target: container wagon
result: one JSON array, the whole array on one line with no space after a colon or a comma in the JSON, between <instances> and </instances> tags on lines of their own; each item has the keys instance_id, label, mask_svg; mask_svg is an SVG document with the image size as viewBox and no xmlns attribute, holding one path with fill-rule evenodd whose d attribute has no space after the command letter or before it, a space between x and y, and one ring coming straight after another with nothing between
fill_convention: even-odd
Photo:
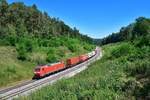
<instances>
[{"instance_id":1,"label":"container wagon","mask_svg":"<svg viewBox=\"0 0 150 100\"><path fill-rule=\"evenodd\" d=\"M66 63L67 61L67 67L72 67L72 66L77 64L80 63L80 58L78 57L74 57L67 59Z\"/></svg>"}]
</instances>

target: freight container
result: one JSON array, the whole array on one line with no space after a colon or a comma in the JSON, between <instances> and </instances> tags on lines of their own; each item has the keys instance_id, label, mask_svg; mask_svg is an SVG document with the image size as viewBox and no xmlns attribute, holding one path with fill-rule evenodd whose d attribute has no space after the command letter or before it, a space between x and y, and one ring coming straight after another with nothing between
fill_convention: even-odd
<instances>
[{"instance_id":1,"label":"freight container","mask_svg":"<svg viewBox=\"0 0 150 100\"><path fill-rule=\"evenodd\" d=\"M80 62L83 62L87 60L88 59L88 55L84 54L86 55L83 55L79 56Z\"/></svg>"},{"instance_id":2,"label":"freight container","mask_svg":"<svg viewBox=\"0 0 150 100\"><path fill-rule=\"evenodd\" d=\"M80 61L79 57L75 57L67 59L67 66L70 67L79 63Z\"/></svg>"}]
</instances>

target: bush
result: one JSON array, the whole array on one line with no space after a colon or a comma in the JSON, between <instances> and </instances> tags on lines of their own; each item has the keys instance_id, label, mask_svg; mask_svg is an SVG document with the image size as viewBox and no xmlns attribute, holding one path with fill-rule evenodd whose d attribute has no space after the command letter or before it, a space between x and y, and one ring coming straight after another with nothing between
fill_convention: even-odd
<instances>
[{"instance_id":1,"label":"bush","mask_svg":"<svg viewBox=\"0 0 150 100\"><path fill-rule=\"evenodd\" d=\"M94 46L89 44L84 44L84 49L89 50L87 51L92 51L93 48L94 50Z\"/></svg>"},{"instance_id":2,"label":"bush","mask_svg":"<svg viewBox=\"0 0 150 100\"><path fill-rule=\"evenodd\" d=\"M68 47L71 52L76 52L77 50L77 46L73 44L70 44Z\"/></svg>"},{"instance_id":3,"label":"bush","mask_svg":"<svg viewBox=\"0 0 150 100\"><path fill-rule=\"evenodd\" d=\"M47 58L46 61L50 62L54 62L58 61L58 60L55 54L55 50L56 49L53 48L49 49L49 50L47 54Z\"/></svg>"},{"instance_id":4,"label":"bush","mask_svg":"<svg viewBox=\"0 0 150 100\"><path fill-rule=\"evenodd\" d=\"M128 73L129 73L133 76L139 74L148 75L150 71L150 62L147 60L143 59L141 63L141 60L137 60L127 66L127 68L126 68ZM131 66L132 66L132 67L131 68Z\"/></svg>"},{"instance_id":5,"label":"bush","mask_svg":"<svg viewBox=\"0 0 150 100\"><path fill-rule=\"evenodd\" d=\"M68 49L72 52L76 52L78 49L78 45L76 44L80 44L79 41L80 40L75 39L71 39L73 38L69 39L65 42L67 42L67 45Z\"/></svg>"},{"instance_id":6,"label":"bush","mask_svg":"<svg viewBox=\"0 0 150 100\"><path fill-rule=\"evenodd\" d=\"M22 60L26 60L27 56L27 52L32 52L33 47L32 42L32 40L27 38L22 37L22 39L21 37L19 41L16 45L16 49L18 53L18 59Z\"/></svg>"},{"instance_id":7,"label":"bush","mask_svg":"<svg viewBox=\"0 0 150 100\"><path fill-rule=\"evenodd\" d=\"M16 42L17 44L17 39L18 37L13 36L9 36L8 39L5 40L8 40L10 45L13 46L15 46Z\"/></svg>"},{"instance_id":8,"label":"bush","mask_svg":"<svg viewBox=\"0 0 150 100\"><path fill-rule=\"evenodd\" d=\"M140 39L135 45L138 47L149 46L150 46L150 35L146 35L148 36L145 36L141 38Z\"/></svg>"},{"instance_id":9,"label":"bush","mask_svg":"<svg viewBox=\"0 0 150 100\"><path fill-rule=\"evenodd\" d=\"M113 50L112 50L111 54L113 55L111 56L117 58L123 56L130 55L130 54L135 52L135 48L131 45L127 43L123 44Z\"/></svg>"},{"instance_id":10,"label":"bush","mask_svg":"<svg viewBox=\"0 0 150 100\"><path fill-rule=\"evenodd\" d=\"M5 46L10 44L9 41L8 41L5 39L0 39L0 46Z\"/></svg>"},{"instance_id":11,"label":"bush","mask_svg":"<svg viewBox=\"0 0 150 100\"><path fill-rule=\"evenodd\" d=\"M45 64L46 63L46 59L47 57L46 53L38 52L34 52L28 55L28 61L33 62L36 64Z\"/></svg>"},{"instance_id":12,"label":"bush","mask_svg":"<svg viewBox=\"0 0 150 100\"><path fill-rule=\"evenodd\" d=\"M16 45L16 49L18 53L17 59L18 58L20 60L26 60L27 56L27 53L25 45L23 43L19 43Z\"/></svg>"}]
</instances>

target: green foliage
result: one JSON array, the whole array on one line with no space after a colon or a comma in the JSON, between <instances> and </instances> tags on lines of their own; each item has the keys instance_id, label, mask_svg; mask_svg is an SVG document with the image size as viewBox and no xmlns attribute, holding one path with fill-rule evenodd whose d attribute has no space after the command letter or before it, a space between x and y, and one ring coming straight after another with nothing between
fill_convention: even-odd
<instances>
[{"instance_id":1,"label":"green foliage","mask_svg":"<svg viewBox=\"0 0 150 100\"><path fill-rule=\"evenodd\" d=\"M150 34L144 37L142 37L138 40L137 41L136 45L137 47L150 46Z\"/></svg>"},{"instance_id":2,"label":"green foliage","mask_svg":"<svg viewBox=\"0 0 150 100\"><path fill-rule=\"evenodd\" d=\"M134 76L135 75L139 74L148 75L150 71L150 65L149 67L150 63L148 60L144 60L143 62L140 62L140 60L138 60L134 62L136 64L132 64L132 67L127 67L127 71L132 75Z\"/></svg>"},{"instance_id":3,"label":"green foliage","mask_svg":"<svg viewBox=\"0 0 150 100\"><path fill-rule=\"evenodd\" d=\"M27 54L26 55L27 50L26 52L26 48L24 44L25 43L19 43L18 45L17 43L16 49L18 52L18 59L22 60L26 60Z\"/></svg>"},{"instance_id":4,"label":"green foliage","mask_svg":"<svg viewBox=\"0 0 150 100\"><path fill-rule=\"evenodd\" d=\"M25 80L31 78L33 76L33 72L32 72L35 65L35 64L28 62L23 62L18 60L17 57L17 52L15 48L14 47L6 46L0 46L0 70L1 68L0 73L0 87L10 85L12 85L13 82L19 81L23 79Z\"/></svg>"},{"instance_id":5,"label":"green foliage","mask_svg":"<svg viewBox=\"0 0 150 100\"><path fill-rule=\"evenodd\" d=\"M138 17L140 18L136 19L136 23L134 27L133 32L134 37L143 36L149 34L150 34L150 19L148 19L144 17Z\"/></svg>"},{"instance_id":6,"label":"green foliage","mask_svg":"<svg viewBox=\"0 0 150 100\"><path fill-rule=\"evenodd\" d=\"M49 62L57 62L58 61L55 55L55 53L56 49L52 48L50 48L47 54L47 59L45 59Z\"/></svg>"},{"instance_id":7,"label":"green foliage","mask_svg":"<svg viewBox=\"0 0 150 100\"><path fill-rule=\"evenodd\" d=\"M135 50L134 46L133 46L128 43L125 43L119 46L119 47L114 49L112 52L112 57L116 57L116 58L124 56L129 55L135 52Z\"/></svg>"},{"instance_id":8,"label":"green foliage","mask_svg":"<svg viewBox=\"0 0 150 100\"><path fill-rule=\"evenodd\" d=\"M84 44L84 49L89 50L87 51L92 51L92 49L96 46L88 44Z\"/></svg>"},{"instance_id":9,"label":"green foliage","mask_svg":"<svg viewBox=\"0 0 150 100\"><path fill-rule=\"evenodd\" d=\"M77 45L73 44L70 44L68 48L70 49L68 50L71 50L73 52L77 51L78 47L77 49Z\"/></svg>"},{"instance_id":10,"label":"green foliage","mask_svg":"<svg viewBox=\"0 0 150 100\"><path fill-rule=\"evenodd\" d=\"M37 51L35 52L29 53L27 57L27 61L29 61L38 65L41 64L46 64L47 62L46 63L47 54L42 51L43 52Z\"/></svg>"},{"instance_id":11,"label":"green foliage","mask_svg":"<svg viewBox=\"0 0 150 100\"><path fill-rule=\"evenodd\" d=\"M32 45L32 41L30 39L24 38L20 38L20 40L18 44L16 44L16 49L18 52L18 59L22 60L26 60L27 56L27 52L32 52L33 46Z\"/></svg>"}]
</instances>

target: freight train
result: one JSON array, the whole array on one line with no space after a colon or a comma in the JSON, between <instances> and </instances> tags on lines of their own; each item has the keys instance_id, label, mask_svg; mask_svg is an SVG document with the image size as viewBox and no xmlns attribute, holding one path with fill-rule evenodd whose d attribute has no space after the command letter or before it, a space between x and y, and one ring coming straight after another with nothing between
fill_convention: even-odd
<instances>
[{"instance_id":1,"label":"freight train","mask_svg":"<svg viewBox=\"0 0 150 100\"><path fill-rule=\"evenodd\" d=\"M34 78L41 78L52 73L62 70L66 68L72 67L87 60L96 55L97 51L97 49L95 49L95 50L89 53L85 54L75 57L70 58L66 60L66 64L63 62L51 63L44 65L37 66L34 71Z\"/></svg>"}]
</instances>

